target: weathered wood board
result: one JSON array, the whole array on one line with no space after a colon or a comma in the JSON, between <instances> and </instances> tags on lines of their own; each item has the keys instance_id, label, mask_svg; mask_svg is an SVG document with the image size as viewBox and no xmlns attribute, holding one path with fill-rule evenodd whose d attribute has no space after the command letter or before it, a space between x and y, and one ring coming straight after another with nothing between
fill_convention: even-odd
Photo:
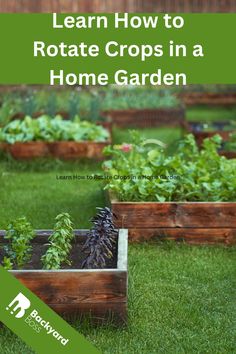
<instances>
[{"instance_id":1,"label":"weathered wood board","mask_svg":"<svg viewBox=\"0 0 236 354\"><path fill-rule=\"evenodd\" d=\"M113 123L117 126L122 128L129 127L139 127L143 128L163 126L184 126L185 122L185 112L184 108L180 107L181 108L165 109L136 109L118 110L114 110L104 111L103 115L111 118Z\"/></svg>"},{"instance_id":2,"label":"weathered wood board","mask_svg":"<svg viewBox=\"0 0 236 354\"><path fill-rule=\"evenodd\" d=\"M171 239L180 241L184 241L194 244L202 244L206 243L211 244L215 243L236 244L236 203L232 202L181 202L168 202L164 203L152 202L121 202L111 199L112 210L117 216L117 226L121 228L125 228L129 229L129 240L137 242L145 240L158 239Z\"/></svg>"},{"instance_id":3,"label":"weathered wood board","mask_svg":"<svg viewBox=\"0 0 236 354\"><path fill-rule=\"evenodd\" d=\"M236 93L220 93L200 92L184 92L179 95L179 98L183 101L185 105L189 106L196 105L220 106L231 106L236 105Z\"/></svg>"},{"instance_id":4,"label":"weathered wood board","mask_svg":"<svg viewBox=\"0 0 236 354\"><path fill-rule=\"evenodd\" d=\"M104 159L103 148L111 144L111 139L105 142L96 142L86 141L82 142L64 141L66 142L61 141L53 143L40 142L40 141L20 143L8 144L0 144L0 149L12 155L12 157L18 160L25 160L37 158L42 157L52 157L59 158L67 160L72 159L80 159L87 158L91 159L100 160Z\"/></svg>"}]
</instances>

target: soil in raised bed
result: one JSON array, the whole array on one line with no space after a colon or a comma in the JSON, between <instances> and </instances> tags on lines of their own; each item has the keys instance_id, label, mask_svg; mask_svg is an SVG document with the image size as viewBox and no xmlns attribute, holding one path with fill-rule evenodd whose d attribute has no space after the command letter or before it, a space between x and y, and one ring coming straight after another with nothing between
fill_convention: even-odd
<instances>
[{"instance_id":1,"label":"soil in raised bed","mask_svg":"<svg viewBox=\"0 0 236 354\"><path fill-rule=\"evenodd\" d=\"M30 261L22 268L25 270L38 270L42 269L42 265L41 258L46 251L48 247L47 241L43 242L32 242L32 257ZM71 265L63 264L60 269L82 269L81 266L86 255L82 249L84 242L80 242L83 240L79 240L74 242L71 249L70 256L67 258L71 261ZM106 265L104 269L117 269L117 241L114 246L114 250L113 257L106 261ZM4 251L0 243L0 263L1 265L4 255ZM85 237L84 240L85 242Z\"/></svg>"}]
</instances>

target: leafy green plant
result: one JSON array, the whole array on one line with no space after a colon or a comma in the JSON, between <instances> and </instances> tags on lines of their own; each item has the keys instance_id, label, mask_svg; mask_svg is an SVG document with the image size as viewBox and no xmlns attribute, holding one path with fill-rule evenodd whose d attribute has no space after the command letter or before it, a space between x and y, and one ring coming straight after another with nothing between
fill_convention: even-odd
<instances>
[{"instance_id":1,"label":"leafy green plant","mask_svg":"<svg viewBox=\"0 0 236 354\"><path fill-rule=\"evenodd\" d=\"M0 108L0 124L3 125L7 124L9 121L12 115L15 113L11 103L10 101L4 101L1 107Z\"/></svg>"},{"instance_id":2,"label":"leafy green plant","mask_svg":"<svg viewBox=\"0 0 236 354\"><path fill-rule=\"evenodd\" d=\"M110 147L105 148L104 152L106 155L113 156L113 159L105 162L103 166L110 179L105 188L110 190L121 201L157 201L161 202L170 201L236 201L236 160L228 160L224 157L218 155L218 150L221 145L222 139L217 135L210 139L205 139L202 150L199 150L192 134L186 136L184 140L180 142L175 154L169 157L161 146L146 144L136 136L132 144Z\"/></svg>"},{"instance_id":3,"label":"leafy green plant","mask_svg":"<svg viewBox=\"0 0 236 354\"><path fill-rule=\"evenodd\" d=\"M25 264L30 260L32 248L30 244L31 240L35 237L35 233L31 225L24 216L15 220L10 223L7 228L4 238L10 242L4 247L6 255L4 259L4 266L10 268L14 265L17 269L22 269Z\"/></svg>"},{"instance_id":4,"label":"leafy green plant","mask_svg":"<svg viewBox=\"0 0 236 354\"><path fill-rule=\"evenodd\" d=\"M27 116L32 116L38 109L37 98L35 92L31 91L29 92L28 92L26 96L22 99L21 104L21 108L23 113Z\"/></svg>"},{"instance_id":5,"label":"leafy green plant","mask_svg":"<svg viewBox=\"0 0 236 354\"><path fill-rule=\"evenodd\" d=\"M235 132L231 134L230 133L230 137L228 141L223 144L223 150L228 151L232 151L232 152L236 151L236 132Z\"/></svg>"},{"instance_id":6,"label":"leafy green plant","mask_svg":"<svg viewBox=\"0 0 236 354\"><path fill-rule=\"evenodd\" d=\"M57 112L58 107L57 104L57 97L55 92L51 92L53 93L49 93L48 96L47 104L45 110L47 114L51 117L55 116Z\"/></svg>"},{"instance_id":7,"label":"leafy green plant","mask_svg":"<svg viewBox=\"0 0 236 354\"><path fill-rule=\"evenodd\" d=\"M69 98L68 103L68 108L69 118L72 119L78 115L80 111L80 97L78 93L76 92L72 92Z\"/></svg>"},{"instance_id":8,"label":"leafy green plant","mask_svg":"<svg viewBox=\"0 0 236 354\"><path fill-rule=\"evenodd\" d=\"M13 115L18 112L20 111L20 103L21 101L19 96L20 95L15 92L11 92L13 93L7 93L1 96L2 103L0 107L0 126L4 126L5 125L11 120Z\"/></svg>"},{"instance_id":9,"label":"leafy green plant","mask_svg":"<svg viewBox=\"0 0 236 354\"><path fill-rule=\"evenodd\" d=\"M73 226L72 222L68 213L61 213L56 218L56 222L53 233L49 238L49 246L45 254L41 258L43 265L43 269L59 269L63 263L70 265L70 261L68 259L69 254L72 247L71 244L74 238Z\"/></svg>"},{"instance_id":10,"label":"leafy green plant","mask_svg":"<svg viewBox=\"0 0 236 354\"><path fill-rule=\"evenodd\" d=\"M4 127L0 129L0 141L6 142L12 144L16 142L43 141L51 142L58 141L90 141L103 142L107 140L109 136L109 132L103 127L86 121L81 121L78 116L72 121L63 120L61 116L57 116L53 119L48 116L44 115L37 119L33 119L27 115L23 120L15 120L11 122Z\"/></svg>"},{"instance_id":11,"label":"leafy green plant","mask_svg":"<svg viewBox=\"0 0 236 354\"><path fill-rule=\"evenodd\" d=\"M91 120L97 122L95 121L99 121L100 117L100 99L98 95L94 95L91 100L90 109L90 118Z\"/></svg>"},{"instance_id":12,"label":"leafy green plant","mask_svg":"<svg viewBox=\"0 0 236 354\"><path fill-rule=\"evenodd\" d=\"M13 264L10 258L5 256L4 256L3 260L2 265L5 270L12 270L13 268Z\"/></svg>"},{"instance_id":13,"label":"leafy green plant","mask_svg":"<svg viewBox=\"0 0 236 354\"><path fill-rule=\"evenodd\" d=\"M129 89L124 89L116 90L112 89L107 91L104 96L102 110L129 109L137 109L160 108L172 108L180 106L180 102L175 95L172 94L170 90L164 89L131 88Z\"/></svg>"},{"instance_id":14,"label":"leafy green plant","mask_svg":"<svg viewBox=\"0 0 236 354\"><path fill-rule=\"evenodd\" d=\"M87 235L87 239L83 248L87 255L82 264L82 268L105 268L107 260L111 259L114 253L114 247L117 237L117 232L114 225L113 220L114 215L109 208L97 208L98 212L96 216L92 220L93 226Z\"/></svg>"}]
</instances>

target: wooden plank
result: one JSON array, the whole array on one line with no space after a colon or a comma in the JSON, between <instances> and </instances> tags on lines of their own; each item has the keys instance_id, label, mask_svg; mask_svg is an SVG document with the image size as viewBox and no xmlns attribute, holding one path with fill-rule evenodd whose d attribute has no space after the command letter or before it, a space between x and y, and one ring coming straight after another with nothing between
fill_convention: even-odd
<instances>
[{"instance_id":1,"label":"wooden plank","mask_svg":"<svg viewBox=\"0 0 236 354\"><path fill-rule=\"evenodd\" d=\"M109 140L105 142L92 142L88 141L84 142L61 142L49 143L47 144L49 149L49 155L53 155L51 156L64 159L91 158L100 159L104 159L103 151L104 147L108 146L110 144L110 140Z\"/></svg>"},{"instance_id":2,"label":"wooden plank","mask_svg":"<svg viewBox=\"0 0 236 354\"><path fill-rule=\"evenodd\" d=\"M236 103L236 93L220 93L200 92L186 92L179 93L178 97L187 105L195 105L199 104L204 105L209 105L222 106L235 105Z\"/></svg>"},{"instance_id":3,"label":"wooden plank","mask_svg":"<svg viewBox=\"0 0 236 354\"><path fill-rule=\"evenodd\" d=\"M21 12L29 13L36 12L48 13L55 12L59 13L63 12L70 13L95 12L105 12L109 13L129 11L130 12L181 12L236 12L236 5L234 1L229 0L214 2L210 1L200 1L180 0L167 0L163 1L144 0L140 1L130 0L122 0L118 1L110 0L34 0L0 0L0 12Z\"/></svg>"},{"instance_id":4,"label":"wooden plank","mask_svg":"<svg viewBox=\"0 0 236 354\"><path fill-rule=\"evenodd\" d=\"M236 202L188 202L184 203L172 202L161 203L151 202L112 202L112 210L117 215L118 219L116 223L119 228L141 228L179 227L195 228L193 227L212 228L232 228L236 227Z\"/></svg>"},{"instance_id":5,"label":"wooden plank","mask_svg":"<svg viewBox=\"0 0 236 354\"><path fill-rule=\"evenodd\" d=\"M120 127L142 127L165 126L177 126L184 125L185 121L185 112L183 108L176 108L172 109L138 109L116 110L111 110L102 112L104 116L111 118L114 124Z\"/></svg>"},{"instance_id":6,"label":"wooden plank","mask_svg":"<svg viewBox=\"0 0 236 354\"><path fill-rule=\"evenodd\" d=\"M221 227L236 227L236 203L187 203L185 204L179 204L177 208L176 215L176 227L207 227L212 228Z\"/></svg>"},{"instance_id":7,"label":"wooden plank","mask_svg":"<svg viewBox=\"0 0 236 354\"><path fill-rule=\"evenodd\" d=\"M171 215L174 215L176 209L174 204L166 204L160 203L157 207L156 203L140 203L116 202L112 204L112 211L116 214L118 218L115 224L119 227L126 228L144 228L152 226L153 227L160 227L175 226L174 217L171 221Z\"/></svg>"},{"instance_id":8,"label":"wooden plank","mask_svg":"<svg viewBox=\"0 0 236 354\"><path fill-rule=\"evenodd\" d=\"M236 159L236 151L221 151L218 153L222 156L224 156L229 159Z\"/></svg>"},{"instance_id":9,"label":"wooden plank","mask_svg":"<svg viewBox=\"0 0 236 354\"><path fill-rule=\"evenodd\" d=\"M105 301L112 302L126 302L126 272L113 272L112 270L104 272L98 270L95 272L69 272L65 271L57 272L40 272L42 271L35 272L27 271L23 272L19 271L11 271L11 273L27 287L48 304L64 304L93 303Z\"/></svg>"},{"instance_id":10,"label":"wooden plank","mask_svg":"<svg viewBox=\"0 0 236 354\"><path fill-rule=\"evenodd\" d=\"M50 156L58 158L66 159L70 159L87 158L96 159L100 160L105 158L103 154L103 148L111 144L111 137L105 142L94 142L90 141L76 142L69 141L63 142L64 141L48 143L44 142L31 142L8 144L5 143L0 145L1 149L8 152L16 159L24 159L24 160L41 157L46 157Z\"/></svg>"},{"instance_id":11,"label":"wooden plank","mask_svg":"<svg viewBox=\"0 0 236 354\"><path fill-rule=\"evenodd\" d=\"M13 144L7 144L7 151L11 154L14 159L28 159L48 156L49 152L48 149L48 145L46 142L40 141L31 141L33 142L28 142L20 143L22 142L17 142Z\"/></svg>"},{"instance_id":12,"label":"wooden plank","mask_svg":"<svg viewBox=\"0 0 236 354\"><path fill-rule=\"evenodd\" d=\"M177 241L184 241L190 244L222 244L231 245L236 244L236 229L230 228L220 228L216 229L202 228L192 228L194 229L186 228L148 228L144 229L140 228L129 229L129 242L139 242L155 240L156 241L172 240Z\"/></svg>"}]
</instances>

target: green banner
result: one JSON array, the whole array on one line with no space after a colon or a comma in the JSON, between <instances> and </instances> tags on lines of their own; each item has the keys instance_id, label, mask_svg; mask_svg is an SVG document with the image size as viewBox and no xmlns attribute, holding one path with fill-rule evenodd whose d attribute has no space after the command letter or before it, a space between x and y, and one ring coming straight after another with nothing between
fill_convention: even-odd
<instances>
[{"instance_id":1,"label":"green banner","mask_svg":"<svg viewBox=\"0 0 236 354\"><path fill-rule=\"evenodd\" d=\"M52 353L77 354L99 354L99 351L74 329L20 282L12 275L0 266L0 282L1 286L0 301L0 320L39 354Z\"/></svg>"},{"instance_id":2,"label":"green banner","mask_svg":"<svg viewBox=\"0 0 236 354\"><path fill-rule=\"evenodd\" d=\"M236 14L155 14L41 14L0 14L1 51L0 66L0 84L7 84L95 84L104 85L108 83L127 84L135 85L140 84L182 84L185 76L186 84L236 84L235 64L236 60L236 47L233 42L233 36L235 32ZM88 73L92 75L85 78Z\"/></svg>"}]
</instances>

